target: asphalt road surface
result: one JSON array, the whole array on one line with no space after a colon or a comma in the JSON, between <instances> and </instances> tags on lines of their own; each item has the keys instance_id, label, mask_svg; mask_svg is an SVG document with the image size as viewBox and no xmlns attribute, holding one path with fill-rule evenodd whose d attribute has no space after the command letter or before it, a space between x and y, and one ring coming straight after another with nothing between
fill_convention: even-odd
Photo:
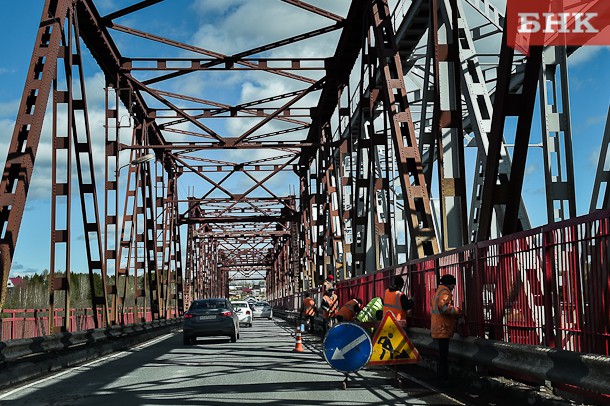
<instances>
[{"instance_id":1,"label":"asphalt road surface","mask_svg":"<svg viewBox=\"0 0 610 406\"><path fill-rule=\"evenodd\" d=\"M153 405L430 405L448 405L501 404L457 391L460 396L444 394L428 383L430 376L423 368L415 369L403 376L402 383L398 385L393 371L382 367L365 368L349 376L347 389L343 389L344 374L333 370L326 362L321 352L321 339L310 336L304 336L304 353L293 352L295 345L293 328L278 320L255 319L252 328L242 327L240 339L235 343L230 343L229 338L199 338L196 345L183 346L181 332L163 336L131 349L49 375L43 378L0 392L0 405L88 405L120 406Z\"/></svg>"}]
</instances>

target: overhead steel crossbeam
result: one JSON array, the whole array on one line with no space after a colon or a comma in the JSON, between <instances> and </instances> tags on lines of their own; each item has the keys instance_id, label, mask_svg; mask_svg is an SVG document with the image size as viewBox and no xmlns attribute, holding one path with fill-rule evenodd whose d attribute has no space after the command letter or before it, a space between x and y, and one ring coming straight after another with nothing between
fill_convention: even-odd
<instances>
[{"instance_id":1,"label":"overhead steel crossbeam","mask_svg":"<svg viewBox=\"0 0 610 406\"><path fill-rule=\"evenodd\" d=\"M59 304L69 307L71 251L77 250L69 235L74 216L69 203L79 193L93 308L102 312L102 324L126 323L125 309L134 305L137 319L174 317L195 298L229 294L229 281L250 277L265 278L268 299L283 298L304 289L318 287L329 273L340 279L371 273L411 258L422 258L472 242L530 227L521 195L536 97L540 90L548 221L575 216L575 205L569 101L566 62L574 48L532 48L528 55L516 54L502 42L493 52L482 54L476 50L498 39L506 23L504 16L489 0L400 0L393 15L386 0L328 2L327 10L300 0L277 0L264 10L266 21L273 21L275 9L318 21L309 27L287 26L284 37L248 38L243 49L231 49L231 41L217 41L219 49L210 49L191 31L174 38L161 31L150 32L149 13L163 13L172 1L142 0L102 16L93 0L46 0L0 187L0 307L3 300L37 154L47 102L68 113L54 117L52 191L50 312ZM84 80L85 47L79 48L82 41L105 77L104 173L96 175ZM466 201L466 146L476 146L470 203ZM504 123L512 116L518 119L513 148L507 148ZM607 205L601 190L608 179L597 176L595 202ZM104 204L98 208L96 179L103 175ZM241 28L219 22L214 29L231 30ZM181 241L181 227L187 228L187 241ZM59 329L70 327L65 316Z\"/></svg>"},{"instance_id":2,"label":"overhead steel crossbeam","mask_svg":"<svg viewBox=\"0 0 610 406\"><path fill-rule=\"evenodd\" d=\"M282 173L293 170L295 161L303 148L316 146L303 143L298 134L307 130L310 124L309 107L302 102L324 86L324 58L295 57L287 58L259 57L264 53L312 39L342 28L343 18L303 2L286 2L291 5L332 20L330 25L235 53L222 53L178 41L118 23L118 19L139 11L157 2L151 2L110 14L104 20L104 25L110 30L203 56L198 58L123 57L122 71L131 85L152 99L147 118L155 122L170 142L161 145L149 144L144 147L164 156L179 167L184 177L189 176L208 188L201 196L202 200L220 193L233 202L223 207L213 204L201 210L194 204L179 219L179 224L189 224L189 236L195 243L187 243L187 295L191 298L226 291L225 287L215 286L228 282L215 268L220 264L245 262L248 257L255 256L270 263L267 253L274 244L273 238L286 245L285 223L294 217L294 208L287 210L285 203L276 208L262 206L249 202L250 198L266 197L277 198L275 192L266 186L267 182ZM178 78L187 78L197 73L212 74L222 72L260 72L305 83L307 87L277 95L238 103L228 103L176 92L165 86ZM204 155L210 152L244 149L269 151L264 159L252 159L243 161L221 160ZM229 135L217 130L218 126L210 123L211 117L218 121L251 119L241 132ZM250 241L237 237L240 231L249 233ZM235 189L235 183L252 185L244 190ZM120 145L121 150L134 149L129 145ZM213 172L226 174L220 180ZM267 171L267 176L259 177L260 171ZM269 229L274 229L272 234L264 234ZM239 226L239 231L232 231L234 226ZM246 201L246 209L240 206ZM197 231L203 227L209 231ZM266 237L254 239L254 235Z\"/></svg>"}]
</instances>

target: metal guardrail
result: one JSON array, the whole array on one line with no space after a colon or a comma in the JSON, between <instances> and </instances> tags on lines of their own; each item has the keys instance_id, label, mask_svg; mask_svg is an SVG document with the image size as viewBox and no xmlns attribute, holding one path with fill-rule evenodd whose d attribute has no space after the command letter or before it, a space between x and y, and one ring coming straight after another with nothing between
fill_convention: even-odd
<instances>
[{"instance_id":1,"label":"metal guardrail","mask_svg":"<svg viewBox=\"0 0 610 406\"><path fill-rule=\"evenodd\" d=\"M112 352L122 350L178 328L182 325L182 318L175 318L122 326L113 326L101 329L93 329L75 332L68 332L33 338L11 340L0 342L0 388L23 381L60 368L70 366L108 354Z\"/></svg>"},{"instance_id":2,"label":"metal guardrail","mask_svg":"<svg viewBox=\"0 0 610 406\"><path fill-rule=\"evenodd\" d=\"M610 357L601 355L580 353L541 346L518 344L472 337L462 338L455 334L450 342L449 353L450 361L463 367L482 367L500 374L504 371L516 375L533 380L549 381L555 384L565 384L603 394L610 393ZM428 354L437 354L438 346L430 336L430 330L412 327L406 329L407 335L415 347L421 352ZM295 322L299 314L293 311L274 309L274 314L291 322ZM322 319L317 316L315 331L322 330Z\"/></svg>"},{"instance_id":3,"label":"metal guardrail","mask_svg":"<svg viewBox=\"0 0 610 406\"><path fill-rule=\"evenodd\" d=\"M489 340L473 337L461 338L455 335L450 342L449 353L450 359L499 371L508 371L522 376L555 383L566 384L604 394L610 393L610 357L601 355L580 353L540 346L517 344L493 340ZM418 328L407 328L406 332L412 342L420 351L424 349L431 352L437 351L437 346L431 337L429 330Z\"/></svg>"}]
</instances>

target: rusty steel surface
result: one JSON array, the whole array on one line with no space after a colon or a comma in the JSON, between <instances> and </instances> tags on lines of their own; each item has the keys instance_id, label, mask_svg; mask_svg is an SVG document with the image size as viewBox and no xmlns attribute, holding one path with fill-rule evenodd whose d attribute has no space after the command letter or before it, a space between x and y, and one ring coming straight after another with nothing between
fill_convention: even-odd
<instances>
[{"instance_id":1,"label":"rusty steel surface","mask_svg":"<svg viewBox=\"0 0 610 406\"><path fill-rule=\"evenodd\" d=\"M562 120L569 120L566 62L574 48L561 49L556 60L534 46L526 56L505 46L504 15L487 1L453 0L396 0L336 1L266 0L251 18L274 29L272 35L231 40L242 21L221 19L198 30L154 28L151 17L171 12L175 1L144 1L46 0L0 186L0 310L7 294L6 287L34 168L47 104L51 99L52 156L49 314L69 307L70 278L75 256L86 255L90 282L90 307L105 325L180 315L194 298L229 295L229 285L239 281L265 281L266 298L280 302L320 286L328 274L339 280L361 277L412 260L424 260L475 241L479 242L531 228L522 197L538 89L546 89L545 78L560 71L561 90L543 104L553 110L562 98ZM547 202L568 201L570 205L560 216L575 216L571 139L553 145L553 127L545 127L548 139L542 144L548 161L561 157L568 180L559 192L559 180L546 171ZM92 124L83 68L93 68L103 76L103 118L97 127ZM69 311L50 321L49 330L71 330ZM517 120L513 149L508 153L504 123ZM495 50L477 53L476 47L489 38L496 38ZM476 147L476 161L470 174L465 150L469 146ZM103 154L95 156L92 146L102 138ZM287 12L296 22L278 29ZM423 290L432 279L424 277L416 282ZM82 233L83 249L75 241ZM471 181L473 193L465 193Z\"/></svg>"}]
</instances>

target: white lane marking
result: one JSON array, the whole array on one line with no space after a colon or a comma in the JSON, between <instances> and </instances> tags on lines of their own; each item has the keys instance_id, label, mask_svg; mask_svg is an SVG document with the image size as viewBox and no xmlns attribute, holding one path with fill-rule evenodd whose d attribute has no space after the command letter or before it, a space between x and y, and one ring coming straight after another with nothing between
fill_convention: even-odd
<instances>
[{"instance_id":1,"label":"white lane marking","mask_svg":"<svg viewBox=\"0 0 610 406\"><path fill-rule=\"evenodd\" d=\"M37 385L73 372L78 372L78 370L83 369L110 359L119 358L129 355L130 351L143 349L156 343L166 339L175 334L173 332L165 335L135 346L130 348L129 351L123 351L98 358L85 364L73 367L41 379L19 387L3 394L0 394L0 399L3 399L11 395Z\"/></svg>"}]
</instances>

